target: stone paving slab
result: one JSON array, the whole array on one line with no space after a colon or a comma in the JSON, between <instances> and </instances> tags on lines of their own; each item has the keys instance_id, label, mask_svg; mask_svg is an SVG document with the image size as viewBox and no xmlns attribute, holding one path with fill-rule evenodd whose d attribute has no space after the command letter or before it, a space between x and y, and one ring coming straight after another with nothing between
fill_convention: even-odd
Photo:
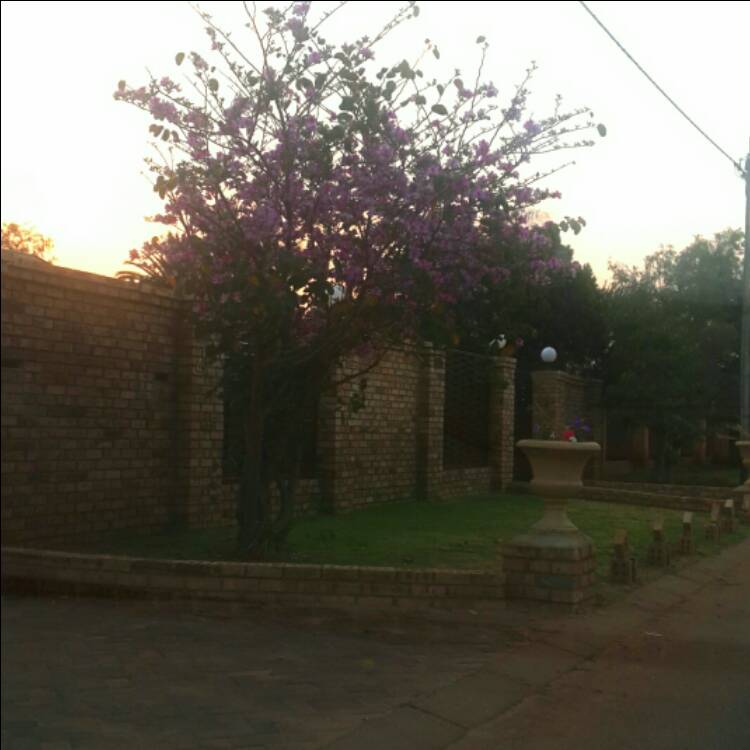
<instances>
[{"instance_id":1,"label":"stone paving slab","mask_svg":"<svg viewBox=\"0 0 750 750\"><path fill-rule=\"evenodd\" d=\"M524 683L532 687L538 687L546 684L570 669L580 661L580 657L557 647L550 646L540 641L532 641L528 640L521 644L517 644L510 650L504 650L488 659L488 666L499 674Z\"/></svg>"},{"instance_id":2,"label":"stone paving slab","mask_svg":"<svg viewBox=\"0 0 750 750\"><path fill-rule=\"evenodd\" d=\"M463 736L465 729L440 717L432 715L412 706L403 706L385 716L365 721L354 733L342 737L326 746L326 750L436 750Z\"/></svg>"},{"instance_id":3,"label":"stone paving slab","mask_svg":"<svg viewBox=\"0 0 750 750\"><path fill-rule=\"evenodd\" d=\"M469 728L485 722L520 701L528 693L528 684L503 674L493 669L483 668L477 672L462 678L422 699L412 702L414 707L465 728Z\"/></svg>"}]
</instances>

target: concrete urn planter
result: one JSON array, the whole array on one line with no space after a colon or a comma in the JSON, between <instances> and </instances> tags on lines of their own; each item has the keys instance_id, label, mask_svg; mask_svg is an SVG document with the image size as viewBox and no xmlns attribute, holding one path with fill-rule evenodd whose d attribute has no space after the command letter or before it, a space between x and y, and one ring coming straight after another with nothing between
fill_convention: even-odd
<instances>
[{"instance_id":1,"label":"concrete urn planter","mask_svg":"<svg viewBox=\"0 0 750 750\"><path fill-rule=\"evenodd\" d=\"M588 461L598 455L601 449L597 442L575 442L544 440L521 440L517 444L529 460L534 475L530 484L532 492L544 498L545 509L543 518L532 527L535 531L546 532L574 532L578 529L569 519L565 510L568 498L575 495L583 485L582 480L583 471Z\"/></svg>"},{"instance_id":2,"label":"concrete urn planter","mask_svg":"<svg viewBox=\"0 0 750 750\"><path fill-rule=\"evenodd\" d=\"M597 443L536 440L520 440L517 445L527 457L532 467L533 477L530 486L533 493L541 496L544 501L543 517L526 532L513 538L503 549L503 562L506 573L506 589L509 597L556 602L575 605L592 596L596 563L593 542L572 523L565 512L568 499L579 494L582 484L582 476L585 464L602 450Z\"/></svg>"}]
</instances>

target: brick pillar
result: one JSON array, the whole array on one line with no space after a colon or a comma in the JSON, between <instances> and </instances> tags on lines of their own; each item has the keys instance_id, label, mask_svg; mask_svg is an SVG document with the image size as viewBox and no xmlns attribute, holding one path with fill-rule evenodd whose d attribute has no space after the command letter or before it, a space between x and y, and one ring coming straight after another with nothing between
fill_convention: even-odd
<instances>
[{"instance_id":1,"label":"brick pillar","mask_svg":"<svg viewBox=\"0 0 750 750\"><path fill-rule=\"evenodd\" d=\"M497 357L492 364L491 377L489 450L491 474L491 489L503 491L512 480L513 474L514 442L515 373L517 361L512 357Z\"/></svg>"},{"instance_id":2,"label":"brick pillar","mask_svg":"<svg viewBox=\"0 0 750 750\"><path fill-rule=\"evenodd\" d=\"M563 380L563 372L550 370L532 371L532 403L533 425L550 426L555 432L559 440L565 427L566 416L565 411L565 388Z\"/></svg>"},{"instance_id":3,"label":"brick pillar","mask_svg":"<svg viewBox=\"0 0 750 750\"><path fill-rule=\"evenodd\" d=\"M175 427L176 489L171 513L173 522L197 527L217 525L234 519L232 504L223 502L222 450L223 446L223 400L219 385L221 367L219 363L210 364L206 361L205 346L196 339L186 313L181 310L177 320L176 403Z\"/></svg>"},{"instance_id":4,"label":"brick pillar","mask_svg":"<svg viewBox=\"0 0 750 750\"><path fill-rule=\"evenodd\" d=\"M631 461L634 465L641 466L645 466L649 464L650 454L650 436L648 427L640 426L633 431L631 441Z\"/></svg>"},{"instance_id":5,"label":"brick pillar","mask_svg":"<svg viewBox=\"0 0 750 750\"><path fill-rule=\"evenodd\" d=\"M416 434L417 444L416 495L417 499L434 501L440 499L440 485L442 477L443 463L445 368L445 352L435 351L430 344L426 344L417 354L419 361L419 378Z\"/></svg>"}]
</instances>

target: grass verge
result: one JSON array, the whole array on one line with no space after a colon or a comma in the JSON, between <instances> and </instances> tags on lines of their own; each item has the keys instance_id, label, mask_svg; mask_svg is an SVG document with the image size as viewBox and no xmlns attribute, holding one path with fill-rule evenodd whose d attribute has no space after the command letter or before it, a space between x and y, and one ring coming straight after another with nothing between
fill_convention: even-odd
<instances>
[{"instance_id":1,"label":"grass verge","mask_svg":"<svg viewBox=\"0 0 750 750\"><path fill-rule=\"evenodd\" d=\"M542 515L542 500L529 496L494 495L469 497L461 501L444 504L410 502L366 508L346 515L324 516L299 520L290 532L287 549L273 557L273 561L322 564L473 569L482 570L497 567L499 545L526 530ZM173 530L148 534L131 531L112 533L75 546L78 551L157 558L207 560L239 560L235 528ZM663 517L666 538L676 542L681 532L682 511L661 510L618 504L576 500L569 503L569 518L593 540L597 551L597 575L607 578L612 539L617 528L627 529L631 547L643 566L652 535L651 523L657 512ZM704 539L705 515L694 514L695 558L715 554L721 548L750 536L750 527L741 527L733 534L725 534L719 543Z\"/></svg>"}]
</instances>

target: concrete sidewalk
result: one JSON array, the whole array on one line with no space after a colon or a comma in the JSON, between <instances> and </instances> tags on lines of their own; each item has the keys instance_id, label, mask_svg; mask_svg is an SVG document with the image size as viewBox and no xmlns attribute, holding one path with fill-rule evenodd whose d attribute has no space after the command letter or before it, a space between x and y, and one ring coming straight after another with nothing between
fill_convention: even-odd
<instances>
[{"instance_id":1,"label":"concrete sidewalk","mask_svg":"<svg viewBox=\"0 0 750 750\"><path fill-rule=\"evenodd\" d=\"M331 750L430 750L441 748L456 750L566 750L648 749L743 750L750 747L750 539L714 558L661 578L605 610L557 620L529 628L527 641L491 657L480 670L380 717L364 721L358 728L327 746Z\"/></svg>"},{"instance_id":2,"label":"concrete sidewalk","mask_svg":"<svg viewBox=\"0 0 750 750\"><path fill-rule=\"evenodd\" d=\"M608 608L573 614L511 604L491 625L419 620L400 622L333 617L321 613L291 617L288 613L234 612L219 607L208 613L189 612L184 605L67 598L2 597L2 750L249 748L343 748L397 750L508 748L538 749L677 748L750 748L750 540L715 557L655 581Z\"/></svg>"}]
</instances>

